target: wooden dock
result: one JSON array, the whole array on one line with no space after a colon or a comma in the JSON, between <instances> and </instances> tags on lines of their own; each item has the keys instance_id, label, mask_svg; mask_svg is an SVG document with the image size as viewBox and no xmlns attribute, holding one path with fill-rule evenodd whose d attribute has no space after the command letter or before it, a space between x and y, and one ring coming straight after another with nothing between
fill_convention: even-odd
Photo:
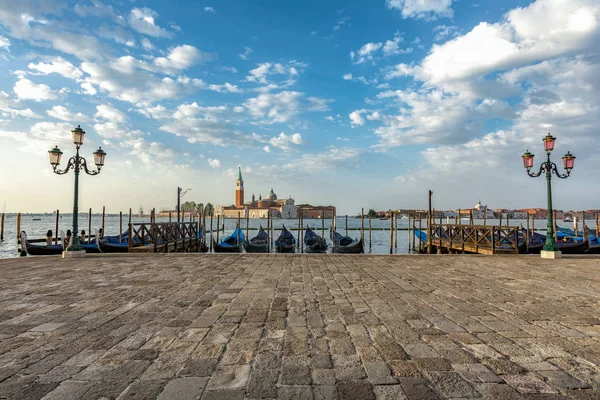
<instances>
[{"instance_id":1,"label":"wooden dock","mask_svg":"<svg viewBox=\"0 0 600 400\"><path fill-rule=\"evenodd\" d=\"M518 241L519 227L480 225L448 224L438 224L432 223L429 228L427 247L431 247L432 252L451 253L470 253L491 255L496 254L519 254Z\"/></svg>"}]
</instances>

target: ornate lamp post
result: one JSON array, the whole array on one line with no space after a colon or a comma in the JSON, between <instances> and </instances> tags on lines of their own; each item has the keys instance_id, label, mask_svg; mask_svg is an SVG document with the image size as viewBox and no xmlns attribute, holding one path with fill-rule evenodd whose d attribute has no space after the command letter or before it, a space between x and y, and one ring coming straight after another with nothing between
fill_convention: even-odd
<instances>
[{"instance_id":1,"label":"ornate lamp post","mask_svg":"<svg viewBox=\"0 0 600 400\"><path fill-rule=\"evenodd\" d=\"M562 158L564 168L567 174L562 174L558 172L556 164L550 161L550 155L554 147L556 138L549 133L543 138L544 146L547 156L547 160L541 164L540 168L538 173L532 173L531 170L533 163L534 155L527 150L522 157L524 166L527 170L527 174L532 177L538 177L545 171L547 183L547 198L548 208L547 231L546 241L543 248L544 252L551 252L551 254L547 253L542 253L542 257L554 258L560 255L555 245L554 236L553 211L552 204L551 178L553 173L559 178L564 179L570 176L570 173L574 166L575 157L569 152Z\"/></svg>"},{"instance_id":2,"label":"ornate lamp post","mask_svg":"<svg viewBox=\"0 0 600 400\"><path fill-rule=\"evenodd\" d=\"M82 169L89 175L95 175L99 174L101 169L104 164L106 153L100 148L93 153L94 157L94 162L97 168L96 172L89 170L85 158L79 155L79 150L83 143L85 132L79 126L72 130L72 136L76 149L76 155L70 158L65 169L61 170L57 168L61 160L62 152L57 146L49 151L50 163L55 173L61 175L65 174L73 168L75 176L74 196L73 217L73 230L71 239L68 247L63 256L85 255L80 244L78 229L78 193L79 173Z\"/></svg>"}]
</instances>

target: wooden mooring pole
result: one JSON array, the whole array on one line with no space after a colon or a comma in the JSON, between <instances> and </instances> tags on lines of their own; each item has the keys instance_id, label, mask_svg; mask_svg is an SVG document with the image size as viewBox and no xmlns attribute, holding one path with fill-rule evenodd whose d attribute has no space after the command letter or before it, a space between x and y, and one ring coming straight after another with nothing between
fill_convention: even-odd
<instances>
[{"instance_id":1,"label":"wooden mooring pole","mask_svg":"<svg viewBox=\"0 0 600 400\"><path fill-rule=\"evenodd\" d=\"M361 208L361 235L362 249L361 253L364 254L364 208L365 207Z\"/></svg>"},{"instance_id":2,"label":"wooden mooring pole","mask_svg":"<svg viewBox=\"0 0 600 400\"><path fill-rule=\"evenodd\" d=\"M298 237L297 244L297 248L300 249L300 239L299 241L301 229L303 228L301 220L301 213L298 213L297 224L297 239Z\"/></svg>"},{"instance_id":3,"label":"wooden mooring pole","mask_svg":"<svg viewBox=\"0 0 600 400\"><path fill-rule=\"evenodd\" d=\"M103 206L102 213L102 223L101 221L102 232L105 232L105 206Z\"/></svg>"},{"instance_id":4,"label":"wooden mooring pole","mask_svg":"<svg viewBox=\"0 0 600 400\"><path fill-rule=\"evenodd\" d=\"M0 241L3 241L4 239L4 230L5 214L3 211L1 215L0 228Z\"/></svg>"},{"instance_id":5,"label":"wooden mooring pole","mask_svg":"<svg viewBox=\"0 0 600 400\"><path fill-rule=\"evenodd\" d=\"M130 207L129 209L128 224L131 224L132 222L132 210ZM104 230L103 231L104 233Z\"/></svg>"},{"instance_id":6,"label":"wooden mooring pole","mask_svg":"<svg viewBox=\"0 0 600 400\"><path fill-rule=\"evenodd\" d=\"M59 232L58 234L59 227L59 223L60 213L58 209L57 209L56 213L55 230L55 244L59 244L58 243Z\"/></svg>"},{"instance_id":7,"label":"wooden mooring pole","mask_svg":"<svg viewBox=\"0 0 600 400\"><path fill-rule=\"evenodd\" d=\"M211 213L210 218L210 242L209 247L210 245L209 251L212 252L213 244L213 213Z\"/></svg>"},{"instance_id":8,"label":"wooden mooring pole","mask_svg":"<svg viewBox=\"0 0 600 400\"><path fill-rule=\"evenodd\" d=\"M407 236L408 242L408 253L410 253L411 247L411 217L409 213L408 216L408 224L407 228L408 238Z\"/></svg>"},{"instance_id":9,"label":"wooden mooring pole","mask_svg":"<svg viewBox=\"0 0 600 400\"><path fill-rule=\"evenodd\" d=\"M389 250L390 248L390 254L393 254L393 227L394 217L394 213L392 210L390 213L390 245Z\"/></svg>"},{"instance_id":10,"label":"wooden mooring pole","mask_svg":"<svg viewBox=\"0 0 600 400\"><path fill-rule=\"evenodd\" d=\"M16 233L17 241L21 240L20 239L21 225L21 212L17 213L16 226Z\"/></svg>"},{"instance_id":11,"label":"wooden mooring pole","mask_svg":"<svg viewBox=\"0 0 600 400\"><path fill-rule=\"evenodd\" d=\"M217 229L216 238L216 242L219 243L219 239L220 223L220 215L217 215Z\"/></svg>"},{"instance_id":12,"label":"wooden mooring pole","mask_svg":"<svg viewBox=\"0 0 600 400\"><path fill-rule=\"evenodd\" d=\"M348 236L348 215L345 215L345 235Z\"/></svg>"},{"instance_id":13,"label":"wooden mooring pole","mask_svg":"<svg viewBox=\"0 0 600 400\"><path fill-rule=\"evenodd\" d=\"M427 240L428 252L429 254L433 254L432 249L432 228L431 224L432 218L431 220L432 206L432 197L433 193L430 189L428 192L428 211L427 232Z\"/></svg>"},{"instance_id":14,"label":"wooden mooring pole","mask_svg":"<svg viewBox=\"0 0 600 400\"><path fill-rule=\"evenodd\" d=\"M91 231L92 221L91 223L92 215L92 210L93 209L89 208L88 219L88 233L87 231L88 237L88 244L91 239Z\"/></svg>"},{"instance_id":15,"label":"wooden mooring pole","mask_svg":"<svg viewBox=\"0 0 600 400\"><path fill-rule=\"evenodd\" d=\"M325 238L324 233L325 229L324 231L325 224L324 219L324 212L325 211L321 210L321 214L322 230L322 235L321 235L324 240Z\"/></svg>"},{"instance_id":16,"label":"wooden mooring pole","mask_svg":"<svg viewBox=\"0 0 600 400\"><path fill-rule=\"evenodd\" d=\"M397 252L398 242L398 214L399 213L395 212L395 219L394 228L395 232L394 247L396 250Z\"/></svg>"},{"instance_id":17,"label":"wooden mooring pole","mask_svg":"<svg viewBox=\"0 0 600 400\"><path fill-rule=\"evenodd\" d=\"M119 243L122 243L122 239L123 221L123 215L122 211L120 211L119 216ZM105 235L104 231L103 234Z\"/></svg>"},{"instance_id":18,"label":"wooden mooring pole","mask_svg":"<svg viewBox=\"0 0 600 400\"><path fill-rule=\"evenodd\" d=\"M369 212L368 218L369 236L369 248L370 252L372 248L372 231L371 226L372 228L371 221L371 215Z\"/></svg>"}]
</instances>

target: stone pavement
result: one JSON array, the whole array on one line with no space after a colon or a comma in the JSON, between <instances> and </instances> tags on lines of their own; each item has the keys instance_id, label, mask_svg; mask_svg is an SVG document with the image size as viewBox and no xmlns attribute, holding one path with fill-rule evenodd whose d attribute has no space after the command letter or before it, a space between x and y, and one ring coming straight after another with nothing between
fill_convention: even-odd
<instances>
[{"instance_id":1,"label":"stone pavement","mask_svg":"<svg viewBox=\"0 0 600 400\"><path fill-rule=\"evenodd\" d=\"M0 260L0 398L5 399L336 399L600 399L600 259L542 260L536 257L428 256L258 255L187 255L91 256L84 259L35 258Z\"/></svg>"}]
</instances>

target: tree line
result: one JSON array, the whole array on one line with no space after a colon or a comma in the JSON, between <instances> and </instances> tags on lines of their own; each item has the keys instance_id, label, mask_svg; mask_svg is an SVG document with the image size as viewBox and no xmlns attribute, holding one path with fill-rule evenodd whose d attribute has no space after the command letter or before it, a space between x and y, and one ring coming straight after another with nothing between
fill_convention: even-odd
<instances>
[{"instance_id":1,"label":"tree line","mask_svg":"<svg viewBox=\"0 0 600 400\"><path fill-rule=\"evenodd\" d=\"M196 212L202 215L208 216L212 215L214 211L214 206L210 203L205 204L203 203L196 203L193 201L187 201L182 204L182 212Z\"/></svg>"}]
</instances>

